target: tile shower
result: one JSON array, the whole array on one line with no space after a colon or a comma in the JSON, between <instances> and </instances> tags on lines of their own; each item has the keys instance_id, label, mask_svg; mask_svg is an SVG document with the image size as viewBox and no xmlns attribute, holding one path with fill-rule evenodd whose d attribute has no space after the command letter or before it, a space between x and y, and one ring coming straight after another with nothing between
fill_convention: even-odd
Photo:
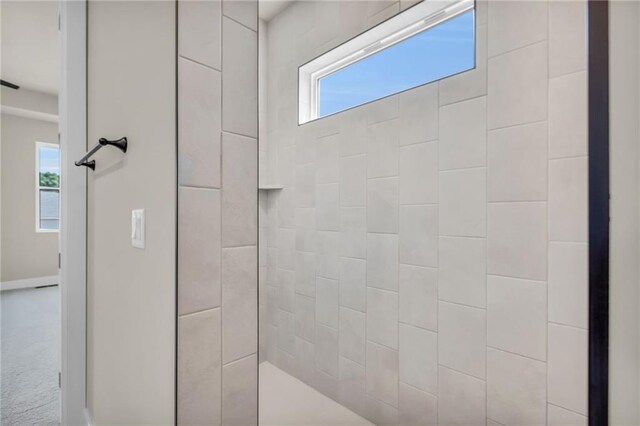
<instances>
[{"instance_id":1,"label":"tile shower","mask_svg":"<svg viewBox=\"0 0 640 426\"><path fill-rule=\"evenodd\" d=\"M259 195L260 362L269 362L376 424L471 424L534 425L586 424L587 380L587 180L585 3L577 1L483 2L476 3L476 69L302 125L297 124L297 67L412 5L404 1L295 2L259 28L260 81L259 180L264 188Z\"/></svg>"}]
</instances>

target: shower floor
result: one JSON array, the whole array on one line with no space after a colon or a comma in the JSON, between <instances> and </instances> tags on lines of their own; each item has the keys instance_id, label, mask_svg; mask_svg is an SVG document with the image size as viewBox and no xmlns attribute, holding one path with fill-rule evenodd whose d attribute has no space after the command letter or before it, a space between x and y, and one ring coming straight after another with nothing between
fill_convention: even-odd
<instances>
[{"instance_id":1,"label":"shower floor","mask_svg":"<svg viewBox=\"0 0 640 426\"><path fill-rule=\"evenodd\" d=\"M280 426L291 425L324 426L334 425L347 426L374 425L370 422L312 388L306 384L267 362L259 364L259 425L264 426Z\"/></svg>"}]
</instances>

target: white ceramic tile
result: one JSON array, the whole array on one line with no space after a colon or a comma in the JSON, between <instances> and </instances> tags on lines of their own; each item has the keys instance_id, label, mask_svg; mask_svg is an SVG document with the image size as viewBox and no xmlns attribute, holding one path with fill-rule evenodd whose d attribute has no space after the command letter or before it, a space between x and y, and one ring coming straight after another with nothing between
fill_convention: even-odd
<instances>
[{"instance_id":1,"label":"white ceramic tile","mask_svg":"<svg viewBox=\"0 0 640 426\"><path fill-rule=\"evenodd\" d=\"M222 249L222 347L222 358L225 364L253 353L257 350L256 344L258 339L257 332L258 295L256 287L258 280L256 266L258 261L255 247L243 247L239 248L228 248Z\"/></svg>"},{"instance_id":2,"label":"white ceramic tile","mask_svg":"<svg viewBox=\"0 0 640 426\"><path fill-rule=\"evenodd\" d=\"M401 382L399 386L399 420L398 424L404 426L437 426L437 408L438 402L437 397L431 394L427 393Z\"/></svg>"},{"instance_id":3,"label":"white ceramic tile","mask_svg":"<svg viewBox=\"0 0 640 426\"><path fill-rule=\"evenodd\" d=\"M370 125L399 118L400 115L399 110L399 96L390 96L370 103L363 107L365 111L367 123ZM396 124L392 124L394 127Z\"/></svg>"},{"instance_id":4,"label":"white ceramic tile","mask_svg":"<svg viewBox=\"0 0 640 426\"><path fill-rule=\"evenodd\" d=\"M438 267L438 205L427 205L425 206L401 206L400 211L399 257L400 263L421 266Z\"/></svg>"},{"instance_id":5,"label":"white ceramic tile","mask_svg":"<svg viewBox=\"0 0 640 426\"><path fill-rule=\"evenodd\" d=\"M367 332L367 339L394 349L398 349L398 293L391 291L367 288L367 314L366 318Z\"/></svg>"},{"instance_id":6,"label":"white ceramic tile","mask_svg":"<svg viewBox=\"0 0 640 426\"><path fill-rule=\"evenodd\" d=\"M296 377L306 383L312 385L314 380L315 372L315 345L301 338L296 337L295 342L295 347ZM263 378L261 373L260 379L262 382Z\"/></svg>"},{"instance_id":7,"label":"white ceramic tile","mask_svg":"<svg viewBox=\"0 0 640 426\"><path fill-rule=\"evenodd\" d=\"M367 233L367 212L366 208L352 207L354 208L342 208L340 211L340 254L343 256L363 259L366 257Z\"/></svg>"},{"instance_id":8,"label":"white ceramic tile","mask_svg":"<svg viewBox=\"0 0 640 426\"><path fill-rule=\"evenodd\" d=\"M398 356L398 351L371 342L367 342L366 390L368 395L397 408L398 404L399 359Z\"/></svg>"},{"instance_id":9,"label":"white ceramic tile","mask_svg":"<svg viewBox=\"0 0 640 426\"><path fill-rule=\"evenodd\" d=\"M586 71L549 79L549 138L550 158L557 158L587 155L588 151L587 144L588 137L587 124L587 78Z\"/></svg>"},{"instance_id":10,"label":"white ceramic tile","mask_svg":"<svg viewBox=\"0 0 640 426\"><path fill-rule=\"evenodd\" d=\"M388 19L399 13L400 9L400 2L393 2L392 4L383 10L378 13L374 15L369 17L367 21L368 27L372 27L379 24ZM385 1L380 3L386 3Z\"/></svg>"},{"instance_id":11,"label":"white ceramic tile","mask_svg":"<svg viewBox=\"0 0 640 426\"><path fill-rule=\"evenodd\" d=\"M222 420L223 424L228 425L234 424L241 425L257 424L258 420L258 364L257 355L254 354L250 356L226 365L223 368L222 391Z\"/></svg>"},{"instance_id":12,"label":"white ceramic tile","mask_svg":"<svg viewBox=\"0 0 640 426\"><path fill-rule=\"evenodd\" d=\"M222 22L221 1L208 2L178 1L178 51L179 55L193 60L219 70L221 69L221 32Z\"/></svg>"},{"instance_id":13,"label":"white ceramic tile","mask_svg":"<svg viewBox=\"0 0 640 426\"><path fill-rule=\"evenodd\" d=\"M278 192L277 223L280 228L292 228L296 227L295 191L291 188L284 188Z\"/></svg>"},{"instance_id":14,"label":"white ceramic tile","mask_svg":"<svg viewBox=\"0 0 640 426\"><path fill-rule=\"evenodd\" d=\"M365 363L366 318L365 314L361 312L347 308L341 307L339 315L340 320L339 337L339 349L340 355L364 366Z\"/></svg>"},{"instance_id":15,"label":"white ceramic tile","mask_svg":"<svg viewBox=\"0 0 640 426\"><path fill-rule=\"evenodd\" d=\"M367 230L370 232L385 233L398 233L398 195L398 177L391 177L389 178L369 179L367 187Z\"/></svg>"},{"instance_id":16,"label":"white ceramic tile","mask_svg":"<svg viewBox=\"0 0 640 426\"><path fill-rule=\"evenodd\" d=\"M220 384L222 379L221 344L221 332L220 309L202 311L192 315L180 317L178 321L178 343L177 418L179 424L220 424L221 418L221 405L222 397Z\"/></svg>"},{"instance_id":17,"label":"white ceramic tile","mask_svg":"<svg viewBox=\"0 0 640 426\"><path fill-rule=\"evenodd\" d=\"M587 4L583 2L553 1L549 3L549 72L552 77L586 69L587 59L586 53L587 49L586 20Z\"/></svg>"},{"instance_id":18,"label":"white ceramic tile","mask_svg":"<svg viewBox=\"0 0 640 426\"><path fill-rule=\"evenodd\" d=\"M344 157L340 159L340 207L364 207L366 204L367 188L367 177L366 173L367 165L365 154L356 156Z\"/></svg>"},{"instance_id":19,"label":"white ceramic tile","mask_svg":"<svg viewBox=\"0 0 640 426\"><path fill-rule=\"evenodd\" d=\"M486 166L486 139L487 141L486 126L487 103L486 96L477 98L441 107L439 126L440 130L439 147L439 166L441 170Z\"/></svg>"},{"instance_id":20,"label":"white ceramic tile","mask_svg":"<svg viewBox=\"0 0 640 426\"><path fill-rule=\"evenodd\" d=\"M485 310L446 302L440 302L438 310L438 338L439 364L476 377L484 379L486 370L486 315Z\"/></svg>"},{"instance_id":21,"label":"white ceramic tile","mask_svg":"<svg viewBox=\"0 0 640 426\"><path fill-rule=\"evenodd\" d=\"M324 184L316 186L316 221L317 229L321 230L338 231L340 227L339 206L339 184Z\"/></svg>"},{"instance_id":22,"label":"white ceramic tile","mask_svg":"<svg viewBox=\"0 0 640 426\"><path fill-rule=\"evenodd\" d=\"M291 312L294 312L295 300L295 272L281 269L277 269L279 285L278 288L278 308Z\"/></svg>"},{"instance_id":23,"label":"white ceramic tile","mask_svg":"<svg viewBox=\"0 0 640 426\"><path fill-rule=\"evenodd\" d=\"M315 253L311 253L298 251L296 253L296 293L308 296L315 296L316 272L317 257Z\"/></svg>"},{"instance_id":24,"label":"white ceramic tile","mask_svg":"<svg viewBox=\"0 0 640 426\"><path fill-rule=\"evenodd\" d=\"M488 6L489 30L489 58L542 40L547 39L548 17L547 1L537 1L507 2L500 1L498 2L489 2Z\"/></svg>"},{"instance_id":25,"label":"white ceramic tile","mask_svg":"<svg viewBox=\"0 0 640 426\"><path fill-rule=\"evenodd\" d=\"M222 176L223 180L222 201L222 247L233 247L257 244L257 140L231 134L223 133L222 141L223 145Z\"/></svg>"},{"instance_id":26,"label":"white ceramic tile","mask_svg":"<svg viewBox=\"0 0 640 426\"><path fill-rule=\"evenodd\" d=\"M563 241L586 242L588 237L588 160L585 156L580 158L562 159L550 161L549 210L549 233L551 241Z\"/></svg>"},{"instance_id":27,"label":"white ceramic tile","mask_svg":"<svg viewBox=\"0 0 640 426\"><path fill-rule=\"evenodd\" d=\"M547 43L543 42L516 50L493 58L489 60L488 85L488 128L492 129L545 120L547 116L548 89L547 70Z\"/></svg>"},{"instance_id":28,"label":"white ceramic tile","mask_svg":"<svg viewBox=\"0 0 640 426\"><path fill-rule=\"evenodd\" d=\"M365 382L366 378L365 367L342 356L339 359L339 372L340 376L339 395L339 400L341 404L360 415L365 415L366 411L366 401L365 403L366 386Z\"/></svg>"},{"instance_id":29,"label":"white ceramic tile","mask_svg":"<svg viewBox=\"0 0 640 426\"><path fill-rule=\"evenodd\" d=\"M487 207L486 200L486 168L477 168L475 169L456 170L440 172L439 181L440 194L439 229L440 235L453 236L482 237L486 236Z\"/></svg>"},{"instance_id":30,"label":"white ceramic tile","mask_svg":"<svg viewBox=\"0 0 640 426\"><path fill-rule=\"evenodd\" d=\"M340 142L339 133L327 136L316 139L316 153L317 175L317 183L321 184L328 183L337 183L339 178L339 146Z\"/></svg>"},{"instance_id":31,"label":"white ceramic tile","mask_svg":"<svg viewBox=\"0 0 640 426\"><path fill-rule=\"evenodd\" d=\"M339 324L339 282L335 280L325 279L327 278L317 277L316 284L316 320L317 322L331 327L337 329Z\"/></svg>"},{"instance_id":32,"label":"white ceramic tile","mask_svg":"<svg viewBox=\"0 0 640 426\"><path fill-rule=\"evenodd\" d=\"M301 295L296 295L295 306L295 335L310 342L315 342L315 300L314 298Z\"/></svg>"},{"instance_id":33,"label":"white ceramic tile","mask_svg":"<svg viewBox=\"0 0 640 426\"><path fill-rule=\"evenodd\" d=\"M317 252L317 276L337 280L339 279L339 254L340 236L339 232L329 231L318 231L317 234L318 245Z\"/></svg>"},{"instance_id":34,"label":"white ceramic tile","mask_svg":"<svg viewBox=\"0 0 640 426\"><path fill-rule=\"evenodd\" d=\"M181 315L219 306L221 298L220 291L220 258L221 254L220 241L221 236L220 221L220 191L211 189L183 188L179 188L178 241L178 314Z\"/></svg>"},{"instance_id":35,"label":"white ceramic tile","mask_svg":"<svg viewBox=\"0 0 640 426\"><path fill-rule=\"evenodd\" d=\"M179 153L178 170L179 184L188 186L220 188L221 184L220 176L221 158L221 107L220 103L221 89L221 81L220 72L180 57L178 63L178 143Z\"/></svg>"},{"instance_id":36,"label":"white ceramic tile","mask_svg":"<svg viewBox=\"0 0 640 426\"><path fill-rule=\"evenodd\" d=\"M359 154L366 154L367 150L367 135L368 131L366 115L362 113L367 110L356 108L339 114L340 118L340 156L351 156Z\"/></svg>"},{"instance_id":37,"label":"white ceramic tile","mask_svg":"<svg viewBox=\"0 0 640 426\"><path fill-rule=\"evenodd\" d=\"M316 223L316 208L294 208L295 222L296 249L301 251L312 252L316 250L316 232L317 228Z\"/></svg>"},{"instance_id":38,"label":"white ceramic tile","mask_svg":"<svg viewBox=\"0 0 640 426\"><path fill-rule=\"evenodd\" d=\"M438 412L438 425L480 425L485 424L486 418L486 381L440 366L439 371Z\"/></svg>"},{"instance_id":39,"label":"white ceramic tile","mask_svg":"<svg viewBox=\"0 0 640 426\"><path fill-rule=\"evenodd\" d=\"M588 243L574 243L552 242L549 245L549 321L584 328L588 328Z\"/></svg>"},{"instance_id":40,"label":"white ceramic tile","mask_svg":"<svg viewBox=\"0 0 640 426\"><path fill-rule=\"evenodd\" d=\"M438 337L437 333L408 325L400 324L399 329L399 341L400 379L401 381L421 390L428 392L434 395L438 392L437 385L438 367Z\"/></svg>"},{"instance_id":41,"label":"white ceramic tile","mask_svg":"<svg viewBox=\"0 0 640 426\"><path fill-rule=\"evenodd\" d=\"M400 146L405 145L435 140L438 136L438 89L437 84L427 84L404 92L398 95L399 99L400 117Z\"/></svg>"},{"instance_id":42,"label":"white ceramic tile","mask_svg":"<svg viewBox=\"0 0 640 426\"><path fill-rule=\"evenodd\" d=\"M400 147L399 191L399 200L400 204L428 204L437 203L438 199L438 142L430 142Z\"/></svg>"},{"instance_id":43,"label":"white ceramic tile","mask_svg":"<svg viewBox=\"0 0 640 426\"><path fill-rule=\"evenodd\" d=\"M338 367L338 331L332 328L317 324L316 329L315 347L316 351L315 355L316 363L316 369L337 378L339 374Z\"/></svg>"},{"instance_id":44,"label":"white ceramic tile","mask_svg":"<svg viewBox=\"0 0 640 426\"><path fill-rule=\"evenodd\" d=\"M587 426L587 417L573 412L560 407L548 404L547 413L547 424L550 426Z\"/></svg>"},{"instance_id":45,"label":"white ceramic tile","mask_svg":"<svg viewBox=\"0 0 640 426\"><path fill-rule=\"evenodd\" d=\"M399 146L398 136L399 128L399 120L395 119L373 124L369 126L368 136L367 151L368 178L374 178L394 176L398 176Z\"/></svg>"},{"instance_id":46,"label":"white ceramic tile","mask_svg":"<svg viewBox=\"0 0 640 426\"><path fill-rule=\"evenodd\" d=\"M315 207L316 168L314 164L307 164L309 165L296 166L295 171L295 207Z\"/></svg>"},{"instance_id":47,"label":"white ceramic tile","mask_svg":"<svg viewBox=\"0 0 640 426\"><path fill-rule=\"evenodd\" d=\"M316 152L317 146L315 134L311 134L308 132L301 131L296 134L295 151L295 163L298 165L308 164L316 161L317 156Z\"/></svg>"},{"instance_id":48,"label":"white ceramic tile","mask_svg":"<svg viewBox=\"0 0 640 426\"><path fill-rule=\"evenodd\" d=\"M588 377L588 330L553 324L549 324L548 381L548 402L584 415L587 415Z\"/></svg>"},{"instance_id":49,"label":"white ceramic tile","mask_svg":"<svg viewBox=\"0 0 640 426\"><path fill-rule=\"evenodd\" d=\"M546 331L547 313L547 287L545 282L533 281L489 275L487 279L487 344L493 347L543 361L546 360L546 351L547 335Z\"/></svg>"},{"instance_id":50,"label":"white ceramic tile","mask_svg":"<svg viewBox=\"0 0 640 426\"><path fill-rule=\"evenodd\" d=\"M367 236L367 285L373 287L397 291L398 287L398 236L391 234L379 234L369 233Z\"/></svg>"},{"instance_id":51,"label":"white ceramic tile","mask_svg":"<svg viewBox=\"0 0 640 426\"><path fill-rule=\"evenodd\" d=\"M400 265L399 270L399 320L404 323L415 326L435 331L437 330L438 280L438 270L434 268L429 268L407 265Z\"/></svg>"},{"instance_id":52,"label":"white ceramic tile","mask_svg":"<svg viewBox=\"0 0 640 426\"><path fill-rule=\"evenodd\" d=\"M448 77L439 81L439 99L440 105L445 105L482 96L487 94L487 29L486 18L484 24L480 24L480 17L481 3L486 13L486 10L488 1L477 1L476 6L476 67L468 71Z\"/></svg>"},{"instance_id":53,"label":"white ceramic tile","mask_svg":"<svg viewBox=\"0 0 640 426\"><path fill-rule=\"evenodd\" d=\"M363 312L366 310L366 287L367 283L366 270L366 260L342 257L340 260L340 305Z\"/></svg>"},{"instance_id":54,"label":"white ceramic tile","mask_svg":"<svg viewBox=\"0 0 640 426\"><path fill-rule=\"evenodd\" d=\"M252 137L257 137L258 90L257 61L257 33L223 16L222 22L223 39L222 62L223 66L222 81L223 90L222 95L222 108L224 112L222 122L223 130Z\"/></svg>"},{"instance_id":55,"label":"white ceramic tile","mask_svg":"<svg viewBox=\"0 0 640 426\"><path fill-rule=\"evenodd\" d=\"M492 203L488 204L487 272L491 274L537 280L546 280L547 274L547 202L519 202L517 203Z\"/></svg>"},{"instance_id":56,"label":"white ceramic tile","mask_svg":"<svg viewBox=\"0 0 640 426\"><path fill-rule=\"evenodd\" d=\"M295 352L295 315L289 312L282 310L278 310L276 323L277 329L276 337L277 341L277 346L280 351L278 357L283 358L287 365L286 371L291 371L292 367L288 365L291 358ZM284 353L287 355L283 357Z\"/></svg>"},{"instance_id":57,"label":"white ceramic tile","mask_svg":"<svg viewBox=\"0 0 640 426\"><path fill-rule=\"evenodd\" d=\"M440 237L439 244L438 296L441 300L484 308L486 304L486 238Z\"/></svg>"},{"instance_id":58,"label":"white ceramic tile","mask_svg":"<svg viewBox=\"0 0 640 426\"><path fill-rule=\"evenodd\" d=\"M546 363L494 349L488 347L487 354L487 416L505 425L544 425L546 420Z\"/></svg>"},{"instance_id":59,"label":"white ceramic tile","mask_svg":"<svg viewBox=\"0 0 640 426\"><path fill-rule=\"evenodd\" d=\"M238 0L225 0L222 2L223 6L223 14L248 27L254 30L257 30L258 24L258 5L256 1Z\"/></svg>"},{"instance_id":60,"label":"white ceramic tile","mask_svg":"<svg viewBox=\"0 0 640 426\"><path fill-rule=\"evenodd\" d=\"M397 425L399 416L398 408L367 395L366 398L366 418L370 419L374 424L386 426Z\"/></svg>"},{"instance_id":61,"label":"white ceramic tile","mask_svg":"<svg viewBox=\"0 0 640 426\"><path fill-rule=\"evenodd\" d=\"M535 123L495 130L488 133L488 170L487 181L488 201L535 201L546 200L548 183L547 178L548 161L547 148L547 127L546 122Z\"/></svg>"},{"instance_id":62,"label":"white ceramic tile","mask_svg":"<svg viewBox=\"0 0 640 426\"><path fill-rule=\"evenodd\" d=\"M295 269L295 245L296 233L294 229L279 229L278 234L277 249L278 247L277 262L277 267L284 269L291 270Z\"/></svg>"}]
</instances>

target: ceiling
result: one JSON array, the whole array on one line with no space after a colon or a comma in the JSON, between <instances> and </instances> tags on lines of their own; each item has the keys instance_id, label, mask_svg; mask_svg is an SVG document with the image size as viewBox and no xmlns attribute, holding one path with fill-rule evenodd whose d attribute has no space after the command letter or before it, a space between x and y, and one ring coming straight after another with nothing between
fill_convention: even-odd
<instances>
[{"instance_id":1,"label":"ceiling","mask_svg":"<svg viewBox=\"0 0 640 426\"><path fill-rule=\"evenodd\" d=\"M0 2L1 12L1 51L2 59L1 78L25 88L52 94L58 94L58 5L56 1L8 1L4 0Z\"/></svg>"},{"instance_id":2,"label":"ceiling","mask_svg":"<svg viewBox=\"0 0 640 426\"><path fill-rule=\"evenodd\" d=\"M269 21L295 0L259 0L259 17L265 21Z\"/></svg>"},{"instance_id":3,"label":"ceiling","mask_svg":"<svg viewBox=\"0 0 640 426\"><path fill-rule=\"evenodd\" d=\"M0 4L1 10L1 42L2 66L0 76L3 79L32 90L53 94L58 94L58 35L57 22L58 18L57 1L40 1L18 0L13 1L1 0ZM259 14L261 19L269 21L295 0L259 0Z\"/></svg>"}]
</instances>

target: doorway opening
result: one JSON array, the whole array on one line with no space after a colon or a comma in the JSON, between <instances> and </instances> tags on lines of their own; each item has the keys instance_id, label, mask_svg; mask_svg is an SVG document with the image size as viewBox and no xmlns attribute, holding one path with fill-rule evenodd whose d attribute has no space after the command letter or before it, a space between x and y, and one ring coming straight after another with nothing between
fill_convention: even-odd
<instances>
[{"instance_id":1,"label":"doorway opening","mask_svg":"<svg viewBox=\"0 0 640 426\"><path fill-rule=\"evenodd\" d=\"M2 56L0 77L2 81L1 94L1 213L0 321L1 351L1 424L6 425L33 424L60 424L60 348L61 336L59 256L61 174L58 117L59 73L58 2L28 2L8 1L1 3Z\"/></svg>"}]
</instances>

